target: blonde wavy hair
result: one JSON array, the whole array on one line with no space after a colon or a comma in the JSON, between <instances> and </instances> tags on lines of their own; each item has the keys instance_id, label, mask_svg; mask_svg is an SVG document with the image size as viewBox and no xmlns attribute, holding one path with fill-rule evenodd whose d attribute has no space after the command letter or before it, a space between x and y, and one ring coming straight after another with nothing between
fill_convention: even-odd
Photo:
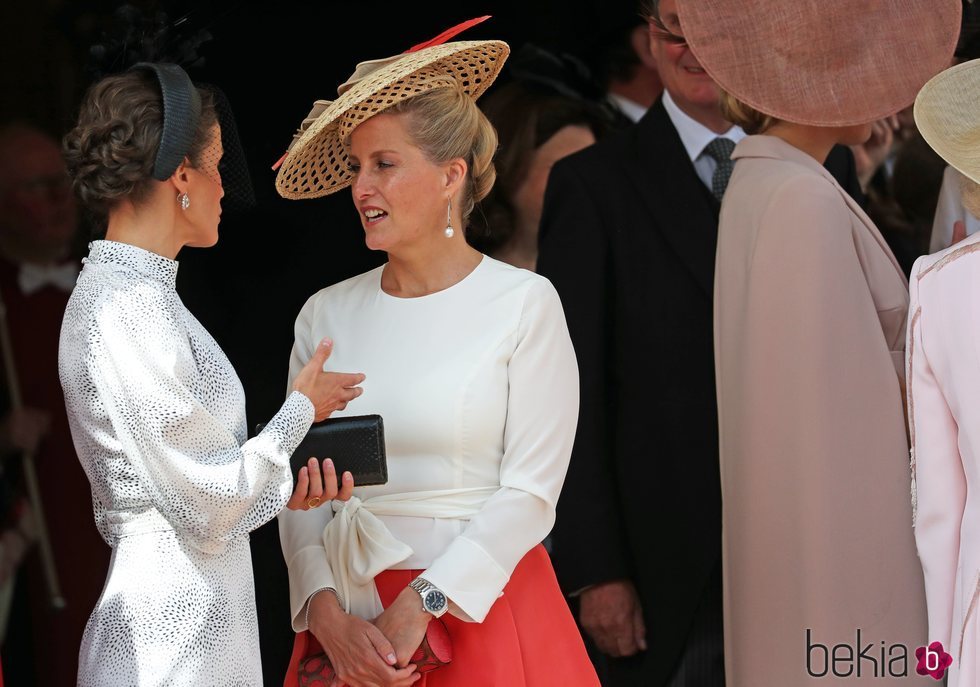
<instances>
[{"instance_id":1,"label":"blonde wavy hair","mask_svg":"<svg viewBox=\"0 0 980 687\"><path fill-rule=\"evenodd\" d=\"M455 80L447 77L447 86L434 88L399 102L384 112L395 114L407 114L407 130L413 141L434 164L442 164L461 157L466 163L468 168L461 208L464 226L476 204L488 195L495 182L496 174L493 158L497 148L497 135L495 129L470 96L465 93Z\"/></svg>"},{"instance_id":2,"label":"blonde wavy hair","mask_svg":"<svg viewBox=\"0 0 980 687\"><path fill-rule=\"evenodd\" d=\"M780 120L776 118L760 112L739 100L727 91L721 90L720 106L723 117L727 120L741 127L747 134L752 135L764 133Z\"/></svg>"}]
</instances>

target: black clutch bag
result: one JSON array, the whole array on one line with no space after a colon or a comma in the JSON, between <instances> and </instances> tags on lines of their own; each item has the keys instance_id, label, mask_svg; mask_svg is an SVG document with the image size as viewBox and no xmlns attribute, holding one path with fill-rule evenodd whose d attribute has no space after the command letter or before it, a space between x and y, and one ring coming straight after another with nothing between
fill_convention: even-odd
<instances>
[{"instance_id":1,"label":"black clutch bag","mask_svg":"<svg viewBox=\"0 0 980 687\"><path fill-rule=\"evenodd\" d=\"M333 460L339 482L343 472L348 471L353 475L355 487L385 484L388 478L383 425L381 415L365 415L329 419L314 424L291 456L290 463L294 475L314 457L321 461L327 457ZM265 424L259 424L255 433L261 432Z\"/></svg>"}]
</instances>

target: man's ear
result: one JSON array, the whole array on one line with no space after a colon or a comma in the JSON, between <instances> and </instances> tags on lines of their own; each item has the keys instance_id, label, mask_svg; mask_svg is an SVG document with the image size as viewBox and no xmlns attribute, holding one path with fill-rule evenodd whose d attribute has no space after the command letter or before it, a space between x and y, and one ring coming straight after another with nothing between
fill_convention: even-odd
<instances>
[{"instance_id":1,"label":"man's ear","mask_svg":"<svg viewBox=\"0 0 980 687\"><path fill-rule=\"evenodd\" d=\"M184 159L170 177L170 181L175 188L178 194L187 192L189 185L189 180L187 171L190 165L188 158L185 157Z\"/></svg>"},{"instance_id":2,"label":"man's ear","mask_svg":"<svg viewBox=\"0 0 980 687\"><path fill-rule=\"evenodd\" d=\"M643 24L635 27L630 34L630 41L634 52L640 61L646 69L656 70L657 67L655 58L652 51L652 45L651 41L654 40L650 24Z\"/></svg>"}]
</instances>

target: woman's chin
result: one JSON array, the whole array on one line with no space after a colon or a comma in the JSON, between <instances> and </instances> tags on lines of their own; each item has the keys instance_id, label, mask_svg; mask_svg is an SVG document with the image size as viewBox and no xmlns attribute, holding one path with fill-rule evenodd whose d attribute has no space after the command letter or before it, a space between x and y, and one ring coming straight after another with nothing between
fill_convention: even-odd
<instances>
[{"instance_id":1,"label":"woman's chin","mask_svg":"<svg viewBox=\"0 0 980 687\"><path fill-rule=\"evenodd\" d=\"M366 230L365 233L365 245L369 250L378 251L387 251L389 243L382 234Z\"/></svg>"},{"instance_id":2,"label":"woman's chin","mask_svg":"<svg viewBox=\"0 0 980 687\"><path fill-rule=\"evenodd\" d=\"M212 236L204 237L200 237L186 244L188 247L197 248L210 248L217 244L219 237L218 233L216 231Z\"/></svg>"}]
</instances>

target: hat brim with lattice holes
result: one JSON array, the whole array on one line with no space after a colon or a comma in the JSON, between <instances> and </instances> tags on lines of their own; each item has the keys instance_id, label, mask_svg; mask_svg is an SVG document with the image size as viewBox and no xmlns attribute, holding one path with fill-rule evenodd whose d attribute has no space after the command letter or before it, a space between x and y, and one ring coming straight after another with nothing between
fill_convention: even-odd
<instances>
[{"instance_id":1,"label":"hat brim with lattice holes","mask_svg":"<svg viewBox=\"0 0 980 687\"><path fill-rule=\"evenodd\" d=\"M501 41L484 40L451 42L381 60L360 64L352 79L339 88L340 95L336 101L317 101L309 116L304 121L280 167L276 180L276 190L286 199L314 198L331 194L348 186L353 181L345 141L357 125L402 101L433 88L451 86L453 80L475 101L496 79L510 51L509 46Z\"/></svg>"}]
</instances>

